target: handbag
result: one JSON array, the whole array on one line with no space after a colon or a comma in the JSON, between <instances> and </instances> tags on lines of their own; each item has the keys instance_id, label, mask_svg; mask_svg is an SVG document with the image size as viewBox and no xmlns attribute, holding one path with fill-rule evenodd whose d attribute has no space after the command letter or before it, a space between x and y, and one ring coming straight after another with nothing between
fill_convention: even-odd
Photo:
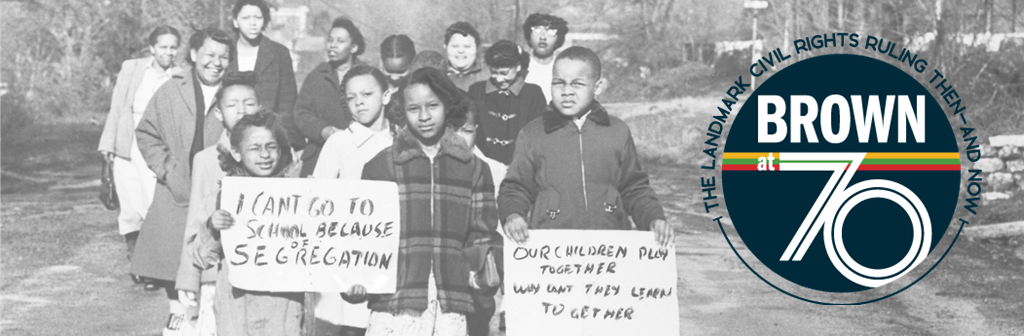
<instances>
[{"instance_id":1,"label":"handbag","mask_svg":"<svg viewBox=\"0 0 1024 336\"><path fill-rule=\"evenodd\" d=\"M498 268L493 252L494 248L486 246L477 246L463 251L467 256L469 263L469 267L474 273L475 282L480 286L481 290L486 291L498 287L501 283L501 272Z\"/></svg>"},{"instance_id":2,"label":"handbag","mask_svg":"<svg viewBox=\"0 0 1024 336\"><path fill-rule=\"evenodd\" d=\"M101 173L101 188L99 196L99 199L108 210L119 210L119 198L115 188L115 182L113 176L113 160L106 157L103 160L103 167Z\"/></svg>"},{"instance_id":3,"label":"handbag","mask_svg":"<svg viewBox=\"0 0 1024 336\"><path fill-rule=\"evenodd\" d=\"M482 285L485 288L493 288L499 286L501 282L501 280L497 265L493 254L492 249L488 249L484 262L483 269L476 274L478 283Z\"/></svg>"}]
</instances>

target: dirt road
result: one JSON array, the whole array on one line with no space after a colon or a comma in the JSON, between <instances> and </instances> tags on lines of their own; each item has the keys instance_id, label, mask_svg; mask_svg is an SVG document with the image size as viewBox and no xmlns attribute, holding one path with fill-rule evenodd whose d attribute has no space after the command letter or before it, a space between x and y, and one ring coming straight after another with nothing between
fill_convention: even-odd
<instances>
[{"instance_id":1,"label":"dirt road","mask_svg":"<svg viewBox=\"0 0 1024 336\"><path fill-rule=\"evenodd\" d=\"M762 283L741 264L726 243L717 225L697 213L696 171L651 164L646 167L677 231L681 334L735 335L739 334L818 335L824 334L963 335L1024 335L1024 249L1021 238L973 239L964 236L935 271L911 289L878 303L852 307L832 307L809 304L789 297ZM123 242L116 232L115 213L104 209L96 200L95 178L98 168L95 164L57 165L58 171L35 169L30 166L14 166L21 175L37 177L36 182L5 174L2 201L2 237L3 275L1 327L4 335L158 335L166 316L166 303L162 292L147 292L129 282ZM66 146L66 151L83 151L96 142L87 133L82 140ZM4 146L5 170L11 154ZM37 162L23 157L21 162Z\"/></svg>"}]
</instances>

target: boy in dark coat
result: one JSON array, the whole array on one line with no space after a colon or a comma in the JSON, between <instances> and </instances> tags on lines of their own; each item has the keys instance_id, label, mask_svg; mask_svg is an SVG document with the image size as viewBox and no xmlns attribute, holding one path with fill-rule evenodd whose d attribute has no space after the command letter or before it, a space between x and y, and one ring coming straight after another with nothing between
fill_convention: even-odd
<instances>
[{"instance_id":1,"label":"boy in dark coat","mask_svg":"<svg viewBox=\"0 0 1024 336\"><path fill-rule=\"evenodd\" d=\"M666 222L662 207L650 185L648 175L642 170L630 130L624 122L610 115L594 98L602 89L600 60L594 52L582 47L570 47L556 58L552 83L552 103L542 117L531 122L519 133L515 154L499 193L498 201L500 214L508 237L521 244L528 239L528 229L627 230L632 228L628 215L639 229L653 231L659 244L668 244L672 239L672 229Z\"/></svg>"}]
</instances>

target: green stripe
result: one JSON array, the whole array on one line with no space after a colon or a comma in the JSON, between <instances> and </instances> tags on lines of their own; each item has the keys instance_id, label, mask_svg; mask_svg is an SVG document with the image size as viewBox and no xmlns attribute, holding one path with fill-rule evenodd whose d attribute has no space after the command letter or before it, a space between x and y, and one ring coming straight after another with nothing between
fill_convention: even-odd
<instances>
[{"instance_id":1,"label":"green stripe","mask_svg":"<svg viewBox=\"0 0 1024 336\"><path fill-rule=\"evenodd\" d=\"M723 164L745 165L748 164L758 164L758 159L724 159L723 158L722 163Z\"/></svg>"}]
</instances>

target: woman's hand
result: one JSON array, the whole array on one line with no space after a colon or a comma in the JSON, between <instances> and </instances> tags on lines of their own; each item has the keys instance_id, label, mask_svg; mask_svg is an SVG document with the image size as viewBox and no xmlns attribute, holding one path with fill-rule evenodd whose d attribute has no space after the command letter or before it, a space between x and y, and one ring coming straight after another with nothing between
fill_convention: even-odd
<instances>
[{"instance_id":1,"label":"woman's hand","mask_svg":"<svg viewBox=\"0 0 1024 336\"><path fill-rule=\"evenodd\" d=\"M214 212L211 216L209 221L212 229L219 231L230 229L234 224L234 219L228 211L221 209Z\"/></svg>"},{"instance_id":2,"label":"woman's hand","mask_svg":"<svg viewBox=\"0 0 1024 336\"><path fill-rule=\"evenodd\" d=\"M193 307L197 307L196 293L191 291L182 290L178 290L178 300L181 304L187 308Z\"/></svg>"}]
</instances>

